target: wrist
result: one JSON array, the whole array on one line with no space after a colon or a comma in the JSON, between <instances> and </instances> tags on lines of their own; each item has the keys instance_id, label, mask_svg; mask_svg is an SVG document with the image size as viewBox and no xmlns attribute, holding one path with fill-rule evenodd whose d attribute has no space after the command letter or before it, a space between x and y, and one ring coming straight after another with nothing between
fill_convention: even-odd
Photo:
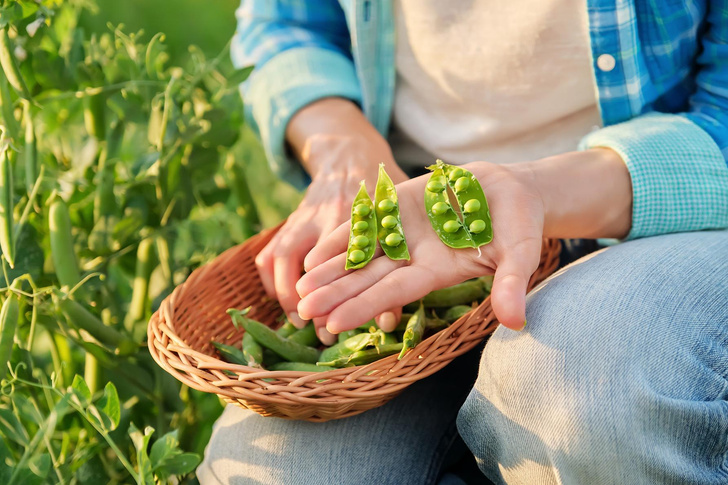
<instances>
[{"instance_id":1,"label":"wrist","mask_svg":"<svg viewBox=\"0 0 728 485\"><path fill-rule=\"evenodd\" d=\"M543 202L544 212L544 236L554 238L623 238L628 234L631 226L632 196L631 179L626 166L619 155L611 149L597 148L589 150L568 153L539 160L514 165L513 168L527 175Z\"/></svg>"}]
</instances>

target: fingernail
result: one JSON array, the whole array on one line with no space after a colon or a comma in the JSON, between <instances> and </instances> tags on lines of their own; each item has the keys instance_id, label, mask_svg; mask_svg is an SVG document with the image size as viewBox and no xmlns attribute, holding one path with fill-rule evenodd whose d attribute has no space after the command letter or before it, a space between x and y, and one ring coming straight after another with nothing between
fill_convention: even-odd
<instances>
[{"instance_id":1,"label":"fingernail","mask_svg":"<svg viewBox=\"0 0 728 485\"><path fill-rule=\"evenodd\" d=\"M386 332L392 331L396 326L395 315L391 312L385 312L380 315L378 324L380 328Z\"/></svg>"},{"instance_id":2,"label":"fingernail","mask_svg":"<svg viewBox=\"0 0 728 485\"><path fill-rule=\"evenodd\" d=\"M288 314L288 318L293 325L297 328L301 329L305 327L307 323L305 320L301 319L298 313L296 312L291 312Z\"/></svg>"},{"instance_id":3,"label":"fingernail","mask_svg":"<svg viewBox=\"0 0 728 485\"><path fill-rule=\"evenodd\" d=\"M334 344L337 339L337 337L331 333L328 329L324 327L317 328L317 335L319 339L322 343L326 345L330 345Z\"/></svg>"}]
</instances>

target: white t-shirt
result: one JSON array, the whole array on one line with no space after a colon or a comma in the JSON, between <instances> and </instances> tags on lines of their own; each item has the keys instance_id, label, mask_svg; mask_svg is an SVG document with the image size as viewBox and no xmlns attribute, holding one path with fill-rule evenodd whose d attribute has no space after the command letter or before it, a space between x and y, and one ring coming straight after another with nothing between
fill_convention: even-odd
<instances>
[{"instance_id":1,"label":"white t-shirt","mask_svg":"<svg viewBox=\"0 0 728 485\"><path fill-rule=\"evenodd\" d=\"M506 163L530 160L574 150L579 140L592 129L601 125L591 65L586 0L393 0L396 20L396 59L397 81L393 115L393 149L397 160L403 167L428 165L435 156L451 163L464 163L477 160Z\"/></svg>"}]
</instances>

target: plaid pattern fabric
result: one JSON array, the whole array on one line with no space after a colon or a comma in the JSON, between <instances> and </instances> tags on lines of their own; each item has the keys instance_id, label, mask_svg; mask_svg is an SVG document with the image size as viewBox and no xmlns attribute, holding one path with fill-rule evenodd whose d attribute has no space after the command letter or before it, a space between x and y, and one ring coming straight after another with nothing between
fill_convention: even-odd
<instances>
[{"instance_id":1,"label":"plaid pattern fabric","mask_svg":"<svg viewBox=\"0 0 728 485\"><path fill-rule=\"evenodd\" d=\"M605 127L586 136L579 148L608 147L618 151L629 168L634 190L633 225L628 239L672 232L728 227L728 0L588 0L592 60L599 106ZM257 69L241 89L246 100L246 114L260 134L272 167L281 177L302 188L309 180L297 163L286 156L284 136L286 123L297 110L316 99L329 96L342 96L358 102L369 120L384 135L388 131L393 101L395 76L393 15L391 0L243 0L237 12L238 27L232 46L232 59L237 66L255 64Z\"/></svg>"}]
</instances>

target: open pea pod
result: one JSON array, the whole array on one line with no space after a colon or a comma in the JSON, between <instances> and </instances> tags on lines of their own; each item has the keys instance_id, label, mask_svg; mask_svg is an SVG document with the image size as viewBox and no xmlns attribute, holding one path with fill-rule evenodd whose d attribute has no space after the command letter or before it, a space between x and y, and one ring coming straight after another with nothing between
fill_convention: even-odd
<instances>
[{"instance_id":1,"label":"open pea pod","mask_svg":"<svg viewBox=\"0 0 728 485\"><path fill-rule=\"evenodd\" d=\"M445 164L439 159L436 165L428 167L433 172L426 187L425 194L425 203L427 214L433 228L443 242L451 248L476 248L489 243L493 237L492 223L486 198L479 181L472 173L462 168ZM449 186L458 204L458 211L453 207L447 190Z\"/></svg>"},{"instance_id":2,"label":"open pea pod","mask_svg":"<svg viewBox=\"0 0 728 485\"><path fill-rule=\"evenodd\" d=\"M427 167L433 171L427 184L424 196L426 213L433 229L444 244L453 248L474 248L475 244L470 233L463 225L449 199L447 191L448 184L442 165Z\"/></svg>"},{"instance_id":3,"label":"open pea pod","mask_svg":"<svg viewBox=\"0 0 728 485\"><path fill-rule=\"evenodd\" d=\"M376 247L377 223L373 203L366 190L365 181L360 182L360 188L353 202L351 212L351 227L345 269L356 269L364 267L373 257Z\"/></svg>"},{"instance_id":4,"label":"open pea pod","mask_svg":"<svg viewBox=\"0 0 728 485\"><path fill-rule=\"evenodd\" d=\"M398 201L395 187L393 182L386 172L383 164L380 164L378 178L375 191L375 207L377 226L377 239L385 254L392 260L409 260L410 257L402 226Z\"/></svg>"},{"instance_id":5,"label":"open pea pod","mask_svg":"<svg viewBox=\"0 0 728 485\"><path fill-rule=\"evenodd\" d=\"M443 164L444 173L447 178L449 187L454 193L459 205L464 224L477 247L490 243L493 237L492 224L487 201L483 190L477 178L470 172L464 168Z\"/></svg>"}]
</instances>

